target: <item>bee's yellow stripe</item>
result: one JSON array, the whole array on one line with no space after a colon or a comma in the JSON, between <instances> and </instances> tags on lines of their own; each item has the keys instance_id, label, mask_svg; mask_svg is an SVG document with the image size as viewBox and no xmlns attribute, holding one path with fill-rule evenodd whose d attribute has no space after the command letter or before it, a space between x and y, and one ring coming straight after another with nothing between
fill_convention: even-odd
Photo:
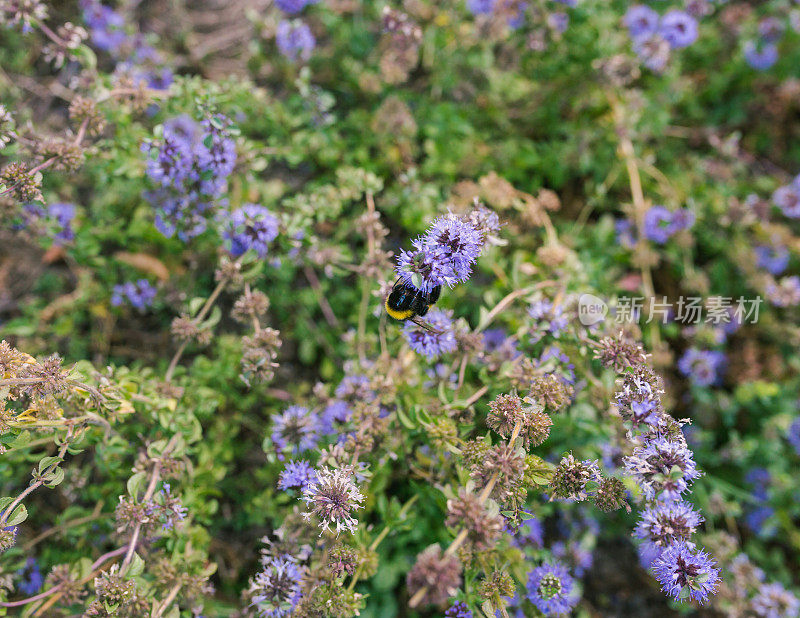
<instances>
[{"instance_id":1,"label":"bee's yellow stripe","mask_svg":"<svg viewBox=\"0 0 800 618\"><path fill-rule=\"evenodd\" d=\"M388 315L393 318L400 321L405 320L409 318L413 315L413 311L411 310L398 311L393 309L388 306L388 298L385 303L385 307Z\"/></svg>"}]
</instances>

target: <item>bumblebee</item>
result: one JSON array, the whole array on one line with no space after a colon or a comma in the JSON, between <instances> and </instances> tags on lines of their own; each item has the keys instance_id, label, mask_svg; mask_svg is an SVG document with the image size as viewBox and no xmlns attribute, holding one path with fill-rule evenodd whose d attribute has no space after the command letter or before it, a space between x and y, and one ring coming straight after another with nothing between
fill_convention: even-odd
<instances>
[{"instance_id":1,"label":"bumblebee","mask_svg":"<svg viewBox=\"0 0 800 618\"><path fill-rule=\"evenodd\" d=\"M426 293L399 279L395 283L385 302L386 311L389 316L399 321L411 320L419 325L428 328L417 319L424 316L430 308L439 298L441 291L441 286L436 286Z\"/></svg>"}]
</instances>

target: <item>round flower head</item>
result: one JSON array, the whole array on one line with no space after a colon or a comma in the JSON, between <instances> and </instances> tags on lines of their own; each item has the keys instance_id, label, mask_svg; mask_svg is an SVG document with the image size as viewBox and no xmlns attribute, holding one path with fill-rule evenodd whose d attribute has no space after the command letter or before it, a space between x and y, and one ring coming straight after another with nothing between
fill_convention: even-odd
<instances>
[{"instance_id":1,"label":"round flower head","mask_svg":"<svg viewBox=\"0 0 800 618\"><path fill-rule=\"evenodd\" d=\"M782 278L776 283L771 283L767 286L766 295L769 301L774 305L778 307L788 307L800 304L800 277L796 276L787 276Z\"/></svg>"},{"instance_id":2,"label":"round flower head","mask_svg":"<svg viewBox=\"0 0 800 618\"><path fill-rule=\"evenodd\" d=\"M357 530L358 522L353 515L356 510L360 509L365 498L356 485L351 470L327 467L316 472L316 479L310 482L304 492L302 499L306 502L308 511L302 515L307 520L313 516L318 519L320 528L324 531L331 531L332 526L337 536L343 529L353 533Z\"/></svg>"},{"instance_id":3,"label":"round flower head","mask_svg":"<svg viewBox=\"0 0 800 618\"><path fill-rule=\"evenodd\" d=\"M659 244L665 244L676 230L673 224L673 213L665 207L657 205L652 207L645 213L644 220L644 233L647 238Z\"/></svg>"},{"instance_id":4,"label":"round flower head","mask_svg":"<svg viewBox=\"0 0 800 618\"><path fill-rule=\"evenodd\" d=\"M800 183L796 177L793 183L780 187L773 193L772 198L773 202L779 207L785 216L792 218L800 218Z\"/></svg>"},{"instance_id":5,"label":"round flower head","mask_svg":"<svg viewBox=\"0 0 800 618\"><path fill-rule=\"evenodd\" d=\"M425 356L430 360L437 358L443 354L455 351L457 346L453 324L451 317L452 311L433 309L425 315L425 320L433 330L423 328L412 322L406 322L403 326L403 333L410 347L416 352Z\"/></svg>"},{"instance_id":6,"label":"round flower head","mask_svg":"<svg viewBox=\"0 0 800 618\"><path fill-rule=\"evenodd\" d=\"M775 44L768 42L760 43L749 40L744 43L743 55L749 66L758 71L765 71L772 67L777 61L779 57L778 50Z\"/></svg>"},{"instance_id":7,"label":"round flower head","mask_svg":"<svg viewBox=\"0 0 800 618\"><path fill-rule=\"evenodd\" d=\"M698 35L698 25L696 19L681 10L671 10L664 15L661 20L659 26L659 32L670 45L673 48L683 48L688 46L696 40Z\"/></svg>"},{"instance_id":8,"label":"round flower head","mask_svg":"<svg viewBox=\"0 0 800 618\"><path fill-rule=\"evenodd\" d=\"M663 71L670 57L670 45L660 34L655 33L650 35L644 36L634 39L633 50L638 55L645 67L657 73Z\"/></svg>"},{"instance_id":9,"label":"round flower head","mask_svg":"<svg viewBox=\"0 0 800 618\"><path fill-rule=\"evenodd\" d=\"M725 366L725 358L724 354L718 351L698 350L690 347L684 354L678 362L678 369L685 375L691 378L694 383L703 386L707 386L718 383Z\"/></svg>"},{"instance_id":10,"label":"round flower head","mask_svg":"<svg viewBox=\"0 0 800 618\"><path fill-rule=\"evenodd\" d=\"M302 595L301 585L302 573L300 568L292 557L285 555L274 557L266 557L263 561L263 570L256 575L251 585L250 589L252 604L255 608L258 616L265 618L283 618L289 616L295 609Z\"/></svg>"},{"instance_id":11,"label":"round flower head","mask_svg":"<svg viewBox=\"0 0 800 618\"><path fill-rule=\"evenodd\" d=\"M658 496L665 500L677 500L688 488L688 484L700 476L690 451L682 441L659 438L652 438L644 445L634 449L632 456L625 458L625 466L627 471L641 486L646 499L651 500Z\"/></svg>"},{"instance_id":12,"label":"round flower head","mask_svg":"<svg viewBox=\"0 0 800 618\"><path fill-rule=\"evenodd\" d=\"M652 568L665 593L677 600L684 601L691 599L703 604L714 593L720 580L719 569L715 568L715 563L706 552L696 549L692 544L682 541L667 547L654 562Z\"/></svg>"},{"instance_id":13,"label":"round flower head","mask_svg":"<svg viewBox=\"0 0 800 618\"><path fill-rule=\"evenodd\" d=\"M659 17L658 13L650 7L643 5L634 5L629 8L624 17L624 22L629 31L631 38L635 39L652 35L657 32Z\"/></svg>"},{"instance_id":14,"label":"round flower head","mask_svg":"<svg viewBox=\"0 0 800 618\"><path fill-rule=\"evenodd\" d=\"M306 61L310 58L312 51L316 45L316 41L308 25L300 20L292 20L294 21L283 20L278 25L276 35L276 41L278 49L286 58L293 62L299 59Z\"/></svg>"},{"instance_id":15,"label":"round flower head","mask_svg":"<svg viewBox=\"0 0 800 618\"><path fill-rule=\"evenodd\" d=\"M647 508L642 514L642 518L636 527L633 535L643 540L651 542L662 547L666 547L677 540L683 541L688 540L704 520L700 513L694 510L691 504L681 501L676 502L658 503Z\"/></svg>"},{"instance_id":16,"label":"round flower head","mask_svg":"<svg viewBox=\"0 0 800 618\"><path fill-rule=\"evenodd\" d=\"M316 414L301 406L291 406L274 419L271 437L273 443L278 451L282 451L290 447L295 454L312 449L316 446L319 439L320 421Z\"/></svg>"},{"instance_id":17,"label":"round flower head","mask_svg":"<svg viewBox=\"0 0 800 618\"><path fill-rule=\"evenodd\" d=\"M465 281L470 277L472 265L480 255L484 241L482 234L474 227L454 214L448 214L435 220L424 238L424 244L443 259L449 260L452 266L456 283Z\"/></svg>"},{"instance_id":18,"label":"round flower head","mask_svg":"<svg viewBox=\"0 0 800 618\"><path fill-rule=\"evenodd\" d=\"M766 270L773 275L779 275L784 272L788 265L790 260L790 253L788 249L781 245L760 245L755 247L754 251L757 259L757 266Z\"/></svg>"},{"instance_id":19,"label":"round flower head","mask_svg":"<svg viewBox=\"0 0 800 618\"><path fill-rule=\"evenodd\" d=\"M291 488L299 488L302 492L316 477L316 473L312 466L304 459L299 461L291 461L287 463L284 470L280 473L278 487L283 490Z\"/></svg>"},{"instance_id":20,"label":"round flower head","mask_svg":"<svg viewBox=\"0 0 800 618\"><path fill-rule=\"evenodd\" d=\"M556 562L552 564L544 564L529 573L527 586L528 598L545 616L553 616L568 613L577 604L577 598L573 593L574 580L562 564Z\"/></svg>"},{"instance_id":21,"label":"round flower head","mask_svg":"<svg viewBox=\"0 0 800 618\"><path fill-rule=\"evenodd\" d=\"M577 461L571 453L562 458L555 470L550 485L550 489L554 498L582 501L587 498L586 486L590 482L599 482L601 477L596 461Z\"/></svg>"},{"instance_id":22,"label":"round flower head","mask_svg":"<svg viewBox=\"0 0 800 618\"><path fill-rule=\"evenodd\" d=\"M247 204L242 207L233 211L228 219L223 236L229 243L228 249L233 257L238 257L251 249L255 250L259 257L263 258L267 255L269 244L277 237L279 223L277 218L269 212L267 208L254 204Z\"/></svg>"},{"instance_id":23,"label":"round flower head","mask_svg":"<svg viewBox=\"0 0 800 618\"><path fill-rule=\"evenodd\" d=\"M452 263L444 253L424 244L424 239L420 238L412 242L414 250L410 251L401 250L398 259L397 274L405 283L419 289L422 293L427 293L437 286L444 286L453 287L457 281L455 271Z\"/></svg>"},{"instance_id":24,"label":"round flower head","mask_svg":"<svg viewBox=\"0 0 800 618\"><path fill-rule=\"evenodd\" d=\"M756 616L763 618L797 618L800 613L800 602L795 595L788 591L780 583L773 583L769 584L762 584L758 591L757 595L752 601L752 608Z\"/></svg>"}]
</instances>

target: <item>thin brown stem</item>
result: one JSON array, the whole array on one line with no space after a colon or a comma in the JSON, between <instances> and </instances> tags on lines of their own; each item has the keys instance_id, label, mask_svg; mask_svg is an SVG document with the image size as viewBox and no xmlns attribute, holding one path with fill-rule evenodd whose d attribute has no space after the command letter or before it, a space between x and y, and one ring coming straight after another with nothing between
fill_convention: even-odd
<instances>
[{"instance_id":1,"label":"thin brown stem","mask_svg":"<svg viewBox=\"0 0 800 618\"><path fill-rule=\"evenodd\" d=\"M452 555L459 549L466 539L468 535L468 531L465 527L458 534L445 551L443 555L448 556ZM494 487L498 479L498 473L494 473L486 485L478 496L479 505L485 503ZM409 601L409 607L414 608L417 606L428 591L428 587L422 587L414 594ZM513 445L518 437L522 427L522 423L519 419L515 425L508 441L509 446Z\"/></svg>"}]
</instances>

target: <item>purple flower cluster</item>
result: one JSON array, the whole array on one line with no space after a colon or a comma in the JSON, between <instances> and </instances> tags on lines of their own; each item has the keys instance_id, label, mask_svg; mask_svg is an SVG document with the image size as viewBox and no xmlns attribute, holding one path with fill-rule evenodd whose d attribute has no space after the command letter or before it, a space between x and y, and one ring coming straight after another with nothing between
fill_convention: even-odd
<instances>
[{"instance_id":1,"label":"purple flower cluster","mask_svg":"<svg viewBox=\"0 0 800 618\"><path fill-rule=\"evenodd\" d=\"M451 213L435 220L424 236L413 241L413 251L402 250L398 258L397 273L404 282L426 293L437 286L452 287L456 284L468 280L472 272L472 267L481 253L488 235L499 230L500 226L496 213L480 219L483 229L479 229L472 224L469 217L460 217Z\"/></svg>"},{"instance_id":2,"label":"purple flower cluster","mask_svg":"<svg viewBox=\"0 0 800 618\"><path fill-rule=\"evenodd\" d=\"M448 608L444 615L447 618L473 618L473 614L469 608L464 602L458 601Z\"/></svg>"},{"instance_id":3,"label":"purple flower cluster","mask_svg":"<svg viewBox=\"0 0 800 618\"><path fill-rule=\"evenodd\" d=\"M320 0L275 0L276 6L281 10L289 14L295 14L304 10L306 6L308 6L316 3Z\"/></svg>"},{"instance_id":4,"label":"purple flower cluster","mask_svg":"<svg viewBox=\"0 0 800 618\"><path fill-rule=\"evenodd\" d=\"M312 52L316 44L316 40L309 26L304 22L300 20L283 20L278 24L276 34L276 42L278 49L282 55L292 62L299 60L306 61L310 58Z\"/></svg>"},{"instance_id":5,"label":"purple flower cluster","mask_svg":"<svg viewBox=\"0 0 800 618\"><path fill-rule=\"evenodd\" d=\"M146 191L145 196L156 209L156 227L166 236L170 237L175 234L184 242L205 231L207 224L205 216L213 209L214 200L220 196L227 186L227 178L233 170L236 160L235 144L230 135L230 123L225 117L217 115L204 120L201 126L186 116L177 117L165 123L161 137L158 141L145 143L141 149L148 154L147 174L158 187L155 191Z\"/></svg>"},{"instance_id":6,"label":"purple flower cluster","mask_svg":"<svg viewBox=\"0 0 800 618\"><path fill-rule=\"evenodd\" d=\"M301 588L303 571L294 558L286 554L278 556L265 555L262 559L262 569L255 577L250 588L252 603L256 610L258 616L265 618L284 618L292 614L302 596Z\"/></svg>"},{"instance_id":7,"label":"purple flower cluster","mask_svg":"<svg viewBox=\"0 0 800 618\"><path fill-rule=\"evenodd\" d=\"M719 571L706 553L696 548L691 538L703 520L702 516L682 498L693 481L701 475L681 430L681 426L664 411L661 399L663 388L661 379L643 362L622 372L621 388L616 393L615 400L624 419L630 422L629 437L636 445L631 455L623 458L626 473L640 486L646 505L633 534L642 541L639 549L643 564L651 567L663 590L670 596L679 600L693 599L702 602L715 592L719 579Z\"/></svg>"},{"instance_id":8,"label":"purple flower cluster","mask_svg":"<svg viewBox=\"0 0 800 618\"><path fill-rule=\"evenodd\" d=\"M670 596L681 601L694 600L702 604L709 596L714 594L719 581L719 569L715 568L715 563L707 553L701 550L697 550L693 544L685 541L681 541L668 546L655 561L652 568L664 591Z\"/></svg>"},{"instance_id":9,"label":"purple flower cluster","mask_svg":"<svg viewBox=\"0 0 800 618\"><path fill-rule=\"evenodd\" d=\"M83 0L81 3L84 21L90 30L90 40L96 49L112 53L117 52L129 39L125 29L125 21L122 15L110 7L103 4L96 0Z\"/></svg>"},{"instance_id":10,"label":"purple flower cluster","mask_svg":"<svg viewBox=\"0 0 800 618\"><path fill-rule=\"evenodd\" d=\"M247 204L223 217L223 238L228 242L228 250L232 256L237 257L252 249L261 259L267 256L269 245L278 235L279 221L267 208L256 204Z\"/></svg>"},{"instance_id":11,"label":"purple flower cluster","mask_svg":"<svg viewBox=\"0 0 800 618\"><path fill-rule=\"evenodd\" d=\"M778 307L786 307L797 306L800 302L800 277L795 275L782 277L778 282L773 282L768 285L766 291L766 297L772 304Z\"/></svg>"},{"instance_id":12,"label":"purple flower cluster","mask_svg":"<svg viewBox=\"0 0 800 618\"><path fill-rule=\"evenodd\" d=\"M800 218L800 173L789 184L782 186L775 190L772 196L773 203L782 211L784 215L790 218Z\"/></svg>"},{"instance_id":13,"label":"purple flower cluster","mask_svg":"<svg viewBox=\"0 0 800 618\"><path fill-rule=\"evenodd\" d=\"M20 579L16 587L19 591L27 596L31 596L37 593L41 588L44 580L37 562L35 558L29 557L23 567L17 571L17 575Z\"/></svg>"},{"instance_id":14,"label":"purple flower cluster","mask_svg":"<svg viewBox=\"0 0 800 618\"><path fill-rule=\"evenodd\" d=\"M566 329L568 325L568 321L567 316L563 315L563 308L560 304L556 305L551 301L547 299L541 299L529 305L528 314L534 322L531 332L531 343L537 343L547 334L557 339Z\"/></svg>"},{"instance_id":15,"label":"purple flower cluster","mask_svg":"<svg viewBox=\"0 0 800 618\"><path fill-rule=\"evenodd\" d=\"M120 306L127 303L142 312L151 305L157 293L157 289L145 279L140 279L135 282L131 281L115 285L113 289L111 303L115 306Z\"/></svg>"},{"instance_id":16,"label":"purple flower cluster","mask_svg":"<svg viewBox=\"0 0 800 618\"><path fill-rule=\"evenodd\" d=\"M528 575L527 590L527 597L536 607L540 611L547 616L552 616L569 613L578 602L578 597L574 592L574 581L565 566L557 562L552 563L546 563L532 570Z\"/></svg>"},{"instance_id":17,"label":"purple flower cluster","mask_svg":"<svg viewBox=\"0 0 800 618\"><path fill-rule=\"evenodd\" d=\"M800 456L800 416L798 416L791 423L787 431L787 439L797 455Z\"/></svg>"},{"instance_id":18,"label":"purple flower cluster","mask_svg":"<svg viewBox=\"0 0 800 618\"><path fill-rule=\"evenodd\" d=\"M671 10L661 17L654 9L644 5L635 5L629 8L624 18L624 22L633 41L633 48L645 66L656 72L663 70L669 60L670 50L684 48L690 45L698 38L698 24L695 18L688 13L680 10Z\"/></svg>"},{"instance_id":19,"label":"purple flower cluster","mask_svg":"<svg viewBox=\"0 0 800 618\"><path fill-rule=\"evenodd\" d=\"M149 88L162 90L168 88L173 80L173 73L164 63L162 56L146 42L142 34L129 34L124 18L120 13L96 0L82 0L83 18L89 30L91 42L96 49L106 52L119 61L115 72L131 78L134 84L144 84Z\"/></svg>"},{"instance_id":20,"label":"purple flower cluster","mask_svg":"<svg viewBox=\"0 0 800 618\"><path fill-rule=\"evenodd\" d=\"M785 246L773 244L774 245L759 245L754 248L758 267L763 268L773 275L779 275L787 269L790 259L790 252Z\"/></svg>"},{"instance_id":21,"label":"purple flower cluster","mask_svg":"<svg viewBox=\"0 0 800 618\"><path fill-rule=\"evenodd\" d=\"M768 70L777 62L779 55L776 43L781 39L785 29L784 24L778 19L774 17L767 17L759 23L758 31L759 35L758 39L745 41L743 51L746 62L754 69L760 71Z\"/></svg>"},{"instance_id":22,"label":"purple flower cluster","mask_svg":"<svg viewBox=\"0 0 800 618\"><path fill-rule=\"evenodd\" d=\"M277 415L273 420L271 439L280 456L283 452L290 449L293 454L303 453L316 447L321 437L322 425L320 418L316 413L302 406L292 405L281 414Z\"/></svg>"},{"instance_id":23,"label":"purple flower cluster","mask_svg":"<svg viewBox=\"0 0 800 618\"><path fill-rule=\"evenodd\" d=\"M287 462L284 471L280 473L278 487L282 490L287 490L291 488L299 488L300 491L304 491L312 481L316 480L316 472L309 462L304 460Z\"/></svg>"},{"instance_id":24,"label":"purple flower cluster","mask_svg":"<svg viewBox=\"0 0 800 618\"><path fill-rule=\"evenodd\" d=\"M47 235L51 237L54 244L60 245L74 238L74 232L71 225L76 213L75 206L70 203L55 202L45 206L35 203L25 204L23 215L27 226L42 225Z\"/></svg>"},{"instance_id":25,"label":"purple flower cluster","mask_svg":"<svg viewBox=\"0 0 800 618\"><path fill-rule=\"evenodd\" d=\"M708 386L716 384L720 381L726 365L726 357L722 352L710 350L700 350L693 348L688 348L678 362L678 369L684 375L690 378L693 383L702 386Z\"/></svg>"},{"instance_id":26,"label":"purple flower cluster","mask_svg":"<svg viewBox=\"0 0 800 618\"><path fill-rule=\"evenodd\" d=\"M452 316L452 311L448 310L433 309L426 314L425 318L429 325L431 330L423 328L412 322L405 322L403 326L403 333L410 347L416 352L425 356L430 360L437 358L442 355L456 350L457 344Z\"/></svg>"},{"instance_id":27,"label":"purple flower cluster","mask_svg":"<svg viewBox=\"0 0 800 618\"><path fill-rule=\"evenodd\" d=\"M689 209L680 209L672 211L663 206L657 205L652 207L645 213L644 220L644 235L650 240L659 244L664 244L672 236L679 231L689 229L694 225L695 219L694 215Z\"/></svg>"}]
</instances>

